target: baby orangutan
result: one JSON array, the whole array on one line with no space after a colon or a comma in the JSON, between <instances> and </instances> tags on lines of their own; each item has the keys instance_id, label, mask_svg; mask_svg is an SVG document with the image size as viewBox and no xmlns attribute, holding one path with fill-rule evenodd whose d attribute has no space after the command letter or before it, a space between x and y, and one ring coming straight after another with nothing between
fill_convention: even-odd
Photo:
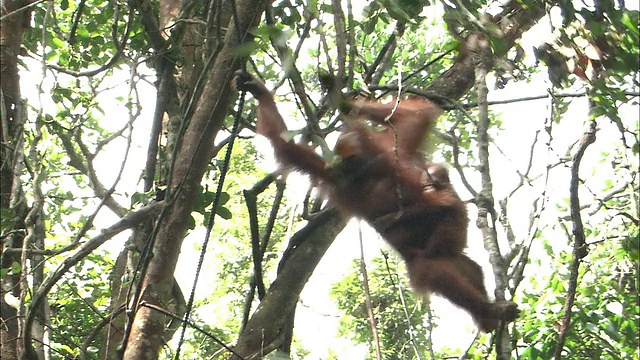
<instances>
[{"instance_id":1,"label":"baby orangutan","mask_svg":"<svg viewBox=\"0 0 640 360\"><path fill-rule=\"evenodd\" d=\"M518 315L517 304L510 302L490 302L484 285L481 267L462 252L466 246L468 218L466 208L452 187L446 169L439 165L427 164L417 156L418 147L443 109L424 99L401 99L398 104L363 100L340 100L338 106L346 118L343 131L336 144L336 152L341 160L331 167L310 148L287 140L282 137L287 128L271 94L262 82L239 70L233 81L236 89L250 92L258 100L257 113L257 132L270 140L277 158L282 164L309 175L328 195L330 201L345 214L362 218L374 227L405 261L411 284L416 291L422 293L435 292L468 311L482 330L488 332L496 329L501 321L512 322ZM365 120L377 124L383 129L373 130L364 124Z\"/></svg>"}]
</instances>

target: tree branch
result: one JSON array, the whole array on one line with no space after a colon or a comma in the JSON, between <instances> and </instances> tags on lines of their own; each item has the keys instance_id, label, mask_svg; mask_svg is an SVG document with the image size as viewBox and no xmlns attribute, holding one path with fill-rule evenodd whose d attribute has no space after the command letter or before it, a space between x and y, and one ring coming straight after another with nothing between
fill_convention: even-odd
<instances>
[{"instance_id":1,"label":"tree branch","mask_svg":"<svg viewBox=\"0 0 640 360\"><path fill-rule=\"evenodd\" d=\"M596 141L597 122L589 121L587 128L580 140L578 148L573 158L573 163L571 168L570 191L570 209L573 226L572 234L573 236L573 258L570 268L570 275L565 302L561 319L561 324L557 342L554 354L554 359L560 360L562 357L562 352L567 335L569 330L573 304L575 300L580 266L582 260L587 254L586 242L582 219L580 212L579 191L580 178L579 177L579 169L582 158L588 146Z\"/></svg>"}]
</instances>

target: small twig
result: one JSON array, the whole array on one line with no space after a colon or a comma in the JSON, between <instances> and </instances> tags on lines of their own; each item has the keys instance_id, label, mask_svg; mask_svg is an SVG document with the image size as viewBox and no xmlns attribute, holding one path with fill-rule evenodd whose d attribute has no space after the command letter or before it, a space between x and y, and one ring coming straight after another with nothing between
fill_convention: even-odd
<instances>
[{"instance_id":1,"label":"small twig","mask_svg":"<svg viewBox=\"0 0 640 360\"><path fill-rule=\"evenodd\" d=\"M369 282L364 255L364 249L361 222L358 229L360 248L360 270L362 277L362 284L365 297L365 305L375 348L376 358L378 360L382 359L381 355L380 342L375 320L373 310L369 286Z\"/></svg>"},{"instance_id":2,"label":"small twig","mask_svg":"<svg viewBox=\"0 0 640 360\"><path fill-rule=\"evenodd\" d=\"M33 7L37 6L39 4L49 0L37 0L33 2L32 2L9 13L4 15L5 16L0 17L0 21L4 21L9 18L15 15L17 15L24 11L26 11ZM4 7L4 1L2 6Z\"/></svg>"}]
</instances>

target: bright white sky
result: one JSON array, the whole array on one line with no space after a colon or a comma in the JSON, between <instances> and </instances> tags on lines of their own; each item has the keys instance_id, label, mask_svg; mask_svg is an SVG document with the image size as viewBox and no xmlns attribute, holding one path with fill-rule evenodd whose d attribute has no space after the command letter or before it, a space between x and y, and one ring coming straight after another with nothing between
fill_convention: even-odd
<instances>
[{"instance_id":1,"label":"bright white sky","mask_svg":"<svg viewBox=\"0 0 640 360\"><path fill-rule=\"evenodd\" d=\"M340 315L329 297L329 288L349 271L352 259L359 257L358 222L353 220L331 247L317 268L302 294L296 319L296 335L304 348L312 352L308 359L322 359L327 357L329 348L345 359L360 359L366 348L356 347L344 339L336 339L335 332ZM506 158L492 149L491 165L494 170L494 186L497 200L506 195L500 191L509 191L517 181L513 166L528 160L530 147L535 131L542 129L549 114L549 102L545 100L534 101L493 107L493 111L500 112L508 139L499 138L495 141L510 158ZM152 116L155 93L154 87L146 83L140 90L143 109L140 119L135 123L134 143L129 156L125 176L118 189L128 189L119 200L122 205L128 205L128 197L132 192L140 189L140 173L145 161L150 120ZM475 327L467 314L455 308L446 301L433 295L432 305L436 314L440 319L434 334L434 342L436 350L442 347L459 348L466 347L474 337ZM114 102L109 98L127 93L127 72L122 70L122 78L113 80L116 87L101 96L101 104L110 120L101 125L110 130L119 129L128 117L126 109L119 103ZM566 135L564 139L554 138L556 152L565 151L569 145L582 135L582 120L586 118L586 99L574 99L570 115L559 126ZM176 274L187 297L190 291L198 253L194 249L194 244L202 241L204 231L195 231L185 242ZM530 84L519 83L511 84L505 90L494 90L493 84L489 84L489 100L503 99L545 94L549 85L545 81L546 73L535 77ZM115 175L114 166L118 167L123 157L123 142L116 142L108 148L96 162L100 176L108 188ZM475 216L471 214L468 254L484 266L488 287L492 290L493 282L487 256L474 223ZM532 199L540 195L533 189L522 197L522 208L512 207L511 221L519 239L527 237L528 219ZM41 80L40 64L30 59L25 59L30 72L22 72L23 96L29 99L37 98L36 84ZM365 224L364 234L366 259L379 256L381 248L388 248ZM540 43L548 34L548 23L543 20L538 26L523 37L523 47L527 50ZM568 178L560 172L557 181L550 181L549 198L567 197ZM126 238L124 234L103 246L117 254ZM96 223L97 227L110 225L117 218L106 211ZM614 130L603 121L598 137L615 134ZM202 277L198 290L199 297L208 295L206 280ZM45 95L41 99L43 108L50 109L56 105ZM539 168L555 161L559 153L550 154L547 162L538 164ZM598 142L589 151L596 153L606 143ZM215 324L215 318L200 311L201 316ZM53 87L49 76L44 84L44 90ZM457 188L463 198L470 198L464 193L462 185L458 184ZM288 189L300 196L305 189ZM440 11L433 11L430 16L441 16ZM471 181L477 180L470 174ZM88 215L94 209L87 209Z\"/></svg>"}]
</instances>

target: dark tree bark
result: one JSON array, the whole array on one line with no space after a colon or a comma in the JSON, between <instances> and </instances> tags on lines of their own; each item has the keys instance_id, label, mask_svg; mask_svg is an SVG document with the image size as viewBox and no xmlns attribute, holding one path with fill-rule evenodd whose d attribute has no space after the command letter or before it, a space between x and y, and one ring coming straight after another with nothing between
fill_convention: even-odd
<instances>
[{"instance_id":1,"label":"dark tree bark","mask_svg":"<svg viewBox=\"0 0 640 360\"><path fill-rule=\"evenodd\" d=\"M21 167L19 159L22 143L22 126L25 120L19 84L18 59L23 33L28 26L30 18L30 0L8 0L2 2L0 9L0 63L0 101L0 209L3 217L12 216L13 229L5 229L9 235L2 239L0 265L2 269L10 268L13 263L21 264L21 255L19 251L6 251L10 248L22 249L25 231L24 221L27 210L19 183L14 183L16 166ZM16 359L19 351L19 342L17 309L5 302L5 294L19 298L21 290L19 273L3 275L0 293L0 359Z\"/></svg>"}]
</instances>

